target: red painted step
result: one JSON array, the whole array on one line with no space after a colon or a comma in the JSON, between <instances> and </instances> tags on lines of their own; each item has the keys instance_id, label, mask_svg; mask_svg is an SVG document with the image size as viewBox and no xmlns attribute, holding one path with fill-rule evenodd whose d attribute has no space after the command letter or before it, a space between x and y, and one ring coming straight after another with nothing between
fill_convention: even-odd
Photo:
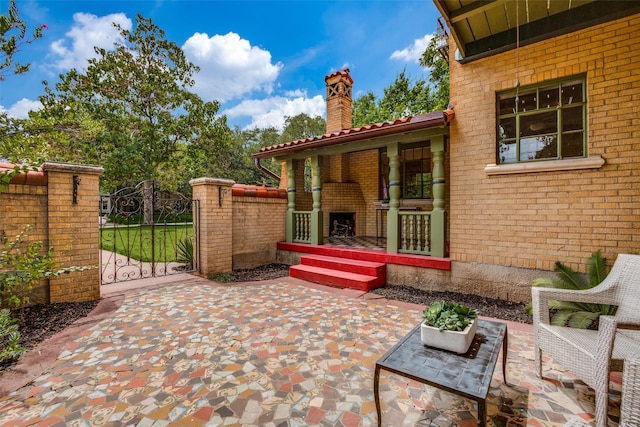
<instances>
[{"instance_id":1,"label":"red painted step","mask_svg":"<svg viewBox=\"0 0 640 427\"><path fill-rule=\"evenodd\" d=\"M378 277L386 278L386 266L384 263L351 259L319 255L305 255L301 257L300 263L304 265L308 265L330 269L355 273Z\"/></svg>"},{"instance_id":2,"label":"red painted step","mask_svg":"<svg viewBox=\"0 0 640 427\"><path fill-rule=\"evenodd\" d=\"M345 288L349 288L366 291L379 287L384 286L386 282L386 268L385 264L381 263L315 255L301 256L301 264L290 267L290 276L313 282L327 285Z\"/></svg>"}]
</instances>

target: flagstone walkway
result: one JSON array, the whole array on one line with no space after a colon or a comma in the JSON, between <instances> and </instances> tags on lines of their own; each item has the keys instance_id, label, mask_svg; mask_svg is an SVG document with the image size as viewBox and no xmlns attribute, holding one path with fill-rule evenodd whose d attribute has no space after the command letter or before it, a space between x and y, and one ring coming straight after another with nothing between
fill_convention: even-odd
<instances>
[{"instance_id":1,"label":"flagstone walkway","mask_svg":"<svg viewBox=\"0 0 640 427\"><path fill-rule=\"evenodd\" d=\"M262 282L222 285L192 276L184 276L183 280L156 287L128 290L119 309L95 326L81 332L64 346L53 365L29 384L0 399L0 425L5 426L205 426L365 426L378 425L373 397L373 371L376 360L420 321L422 307L387 301L376 295L330 289L289 278ZM503 382L500 364L496 369L487 403L491 426L560 426L574 417L593 420L593 392L558 366L545 363L546 380L536 379L533 367L533 340L529 325L510 325L507 385ZM384 426L475 426L477 413L473 402L383 371L380 384ZM619 413L619 383L611 398L610 417Z\"/></svg>"}]
</instances>

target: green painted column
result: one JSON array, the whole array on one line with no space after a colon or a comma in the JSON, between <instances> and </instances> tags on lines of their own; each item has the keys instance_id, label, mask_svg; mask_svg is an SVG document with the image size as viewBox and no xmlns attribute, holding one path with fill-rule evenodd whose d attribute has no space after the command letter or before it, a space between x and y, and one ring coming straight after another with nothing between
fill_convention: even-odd
<instances>
[{"instance_id":1,"label":"green painted column","mask_svg":"<svg viewBox=\"0 0 640 427\"><path fill-rule=\"evenodd\" d=\"M444 157L444 136L440 135L432 138L430 146L433 164L432 177L433 209L431 216L431 256L444 257L446 252L446 243L445 239L446 233L445 190L445 186L446 182L445 178Z\"/></svg>"},{"instance_id":2,"label":"green painted column","mask_svg":"<svg viewBox=\"0 0 640 427\"><path fill-rule=\"evenodd\" d=\"M397 253L399 245L399 211L401 192L401 181L399 151L399 144L396 142L387 145L387 155L389 159L389 198L389 209L387 213L387 252L392 253Z\"/></svg>"},{"instance_id":3,"label":"green painted column","mask_svg":"<svg viewBox=\"0 0 640 427\"><path fill-rule=\"evenodd\" d=\"M296 162L293 158L286 161L287 179L287 186L288 208L286 214L286 241L290 243L293 242L295 233L294 211L296 206L296 191L295 178Z\"/></svg>"},{"instance_id":4,"label":"green painted column","mask_svg":"<svg viewBox=\"0 0 640 427\"><path fill-rule=\"evenodd\" d=\"M316 155L311 158L312 186L312 198L313 202L311 216L311 228L310 233L311 243L317 245L323 244L323 213L321 208L322 188L321 177L322 157Z\"/></svg>"}]
</instances>

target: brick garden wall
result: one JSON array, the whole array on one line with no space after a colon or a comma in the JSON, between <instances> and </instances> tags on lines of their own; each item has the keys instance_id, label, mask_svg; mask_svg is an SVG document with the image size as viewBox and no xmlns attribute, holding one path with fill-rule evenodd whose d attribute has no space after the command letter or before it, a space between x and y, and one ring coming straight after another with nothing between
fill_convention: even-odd
<instances>
[{"instance_id":1,"label":"brick garden wall","mask_svg":"<svg viewBox=\"0 0 640 427\"><path fill-rule=\"evenodd\" d=\"M586 75L588 156L600 156L606 161L601 168L570 171L558 171L489 176L483 168L496 161L496 92L516 87L516 50L464 64L451 59L451 100L455 108L456 118L452 123L449 149L450 169L450 238L451 260L465 264L478 263L486 265L552 270L557 259L579 271L585 271L585 260L599 248L611 263L618 253L640 252L640 71L640 30L640 14L519 48L519 79L522 86L580 74Z\"/></svg>"},{"instance_id":2,"label":"brick garden wall","mask_svg":"<svg viewBox=\"0 0 640 427\"><path fill-rule=\"evenodd\" d=\"M229 273L235 269L250 268L276 262L276 243L285 240L285 225L287 205L287 190L237 184L231 180L212 178L198 178L190 181L193 189L193 200L198 202L200 228L196 236L196 247L200 247L198 271L205 277L220 273Z\"/></svg>"},{"instance_id":3,"label":"brick garden wall","mask_svg":"<svg viewBox=\"0 0 640 427\"><path fill-rule=\"evenodd\" d=\"M33 290L32 303L78 302L99 299L100 295L99 265L98 210L99 189L98 180L103 170L99 167L48 162L43 165L40 172L32 172L28 175L17 176L0 198L0 237L6 237L12 240L25 226L30 225L28 242L42 241L44 250L54 247L54 259L60 267L81 266L95 266L96 268L59 276L43 282ZM80 177L76 202L73 203L73 176ZM35 181L30 179L36 175Z\"/></svg>"},{"instance_id":4,"label":"brick garden wall","mask_svg":"<svg viewBox=\"0 0 640 427\"><path fill-rule=\"evenodd\" d=\"M250 268L276 262L276 243L285 240L285 225L287 205L286 192L283 197L278 198L255 194L248 196L233 196L232 221L232 246L232 269Z\"/></svg>"}]
</instances>

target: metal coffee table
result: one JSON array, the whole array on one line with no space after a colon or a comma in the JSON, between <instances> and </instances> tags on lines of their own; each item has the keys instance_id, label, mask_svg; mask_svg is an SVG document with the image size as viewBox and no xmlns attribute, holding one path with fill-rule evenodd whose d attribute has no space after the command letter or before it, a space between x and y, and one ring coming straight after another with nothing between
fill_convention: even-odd
<instances>
[{"instance_id":1,"label":"metal coffee table","mask_svg":"<svg viewBox=\"0 0 640 427\"><path fill-rule=\"evenodd\" d=\"M407 335L376 362L374 378L374 395L378 420L378 427L382 425L381 407L379 397L379 376L382 369L461 396L476 401L478 409L478 426L486 426L486 398L499 353L502 348L502 372L506 384L506 363L508 343L507 325L503 323L479 319L476 335L468 352L462 355L426 346L421 341L420 323Z\"/></svg>"}]
</instances>

